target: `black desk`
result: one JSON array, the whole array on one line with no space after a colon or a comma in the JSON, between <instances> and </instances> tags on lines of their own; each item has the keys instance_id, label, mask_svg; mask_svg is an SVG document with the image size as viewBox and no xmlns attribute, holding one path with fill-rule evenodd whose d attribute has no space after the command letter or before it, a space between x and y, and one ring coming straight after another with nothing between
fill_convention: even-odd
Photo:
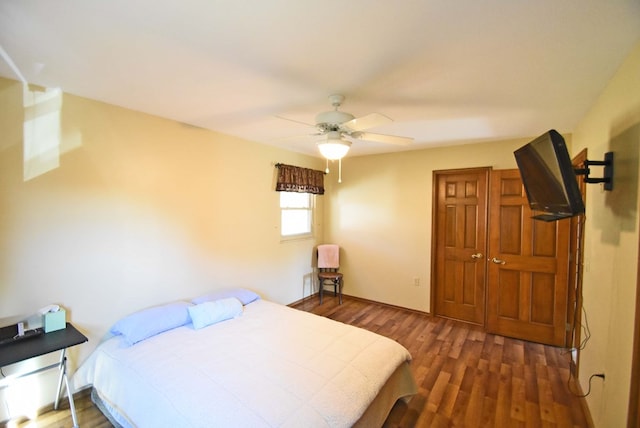
<instances>
[{"instance_id":1,"label":"black desk","mask_svg":"<svg viewBox=\"0 0 640 428\"><path fill-rule=\"evenodd\" d=\"M74 426L78 427L73 398L73 391L70 385L67 373L66 360L66 349L68 348L88 341L87 337L82 334L71 323L66 323L66 328L31 338L0 346L0 367L2 367L35 357L57 351L61 351L60 362L25 373L10 375L0 379L0 389L8 386L12 380L45 371L56 367L60 370L57 391L54 408L58 408L59 399L62 391L62 386L63 380L66 387Z\"/></svg>"}]
</instances>

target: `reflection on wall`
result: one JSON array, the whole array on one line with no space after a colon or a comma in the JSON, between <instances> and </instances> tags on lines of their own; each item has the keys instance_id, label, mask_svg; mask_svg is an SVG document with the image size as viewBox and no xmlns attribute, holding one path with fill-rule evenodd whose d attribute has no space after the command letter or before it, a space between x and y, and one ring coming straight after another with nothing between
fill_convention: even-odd
<instances>
[{"instance_id":1,"label":"reflection on wall","mask_svg":"<svg viewBox=\"0 0 640 428\"><path fill-rule=\"evenodd\" d=\"M24 85L23 95L24 117L23 132L24 146L23 157L24 161L23 180L27 181L53 169L59 167L60 157L60 114L62 106L62 91L58 88L34 88L28 85Z\"/></svg>"}]
</instances>

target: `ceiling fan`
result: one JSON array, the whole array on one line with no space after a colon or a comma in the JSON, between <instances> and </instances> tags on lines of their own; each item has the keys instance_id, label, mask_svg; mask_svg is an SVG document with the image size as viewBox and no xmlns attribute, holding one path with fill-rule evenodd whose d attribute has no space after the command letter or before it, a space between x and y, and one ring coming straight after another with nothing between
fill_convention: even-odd
<instances>
[{"instance_id":1,"label":"ceiling fan","mask_svg":"<svg viewBox=\"0 0 640 428\"><path fill-rule=\"evenodd\" d=\"M394 122L390 118L378 113L373 113L357 118L351 114L338 110L346 98L342 95L334 94L329 96L329 100L334 109L319 113L315 118L315 127L318 132L310 135L323 137L317 143L320 152L327 160L340 160L347 154L353 140L359 140L398 145L407 145L413 142L412 138L367 132L365 130Z\"/></svg>"}]
</instances>

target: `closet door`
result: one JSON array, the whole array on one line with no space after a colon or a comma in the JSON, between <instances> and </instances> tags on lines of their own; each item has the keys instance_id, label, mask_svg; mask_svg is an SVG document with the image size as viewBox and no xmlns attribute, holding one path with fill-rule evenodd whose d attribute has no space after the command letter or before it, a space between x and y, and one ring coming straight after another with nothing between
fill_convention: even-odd
<instances>
[{"instance_id":1,"label":"closet door","mask_svg":"<svg viewBox=\"0 0 640 428\"><path fill-rule=\"evenodd\" d=\"M464 170L434 171L435 192L434 197L434 246L433 251L435 268L432 280L432 288L433 314L453 318L477 324L484 324L485 310L487 196L489 172L488 167Z\"/></svg>"},{"instance_id":2,"label":"closet door","mask_svg":"<svg viewBox=\"0 0 640 428\"><path fill-rule=\"evenodd\" d=\"M518 170L498 170L491 173L489 233L487 304L487 331L498 334L558 346L564 346L567 308L570 218L550 223L531 219L533 214L529 208Z\"/></svg>"}]
</instances>

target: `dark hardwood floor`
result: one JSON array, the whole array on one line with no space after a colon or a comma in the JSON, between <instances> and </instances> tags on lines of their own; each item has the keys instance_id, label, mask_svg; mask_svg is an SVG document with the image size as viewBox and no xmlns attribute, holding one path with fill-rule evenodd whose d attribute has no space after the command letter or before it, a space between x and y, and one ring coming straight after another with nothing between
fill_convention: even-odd
<instances>
[{"instance_id":1,"label":"dark hardwood floor","mask_svg":"<svg viewBox=\"0 0 640 428\"><path fill-rule=\"evenodd\" d=\"M294 307L352 325L358 326L391 338L405 346L413 356L412 368L420 392L407 404L398 401L389 415L385 427L494 427L502 428L525 427L590 427L592 422L583 410L581 399L569 390L569 358L562 349L485 333L482 328L464 323L352 298L345 296L342 305L327 292L321 306L315 297L296 303Z\"/></svg>"},{"instance_id":2,"label":"dark hardwood floor","mask_svg":"<svg viewBox=\"0 0 640 428\"><path fill-rule=\"evenodd\" d=\"M326 293L322 306L316 297L297 302L293 307L367 329L394 339L406 347L413 355L412 368L420 392L407 404L398 401L389 415L384 427L496 427L501 428L524 427L590 427L590 420L584 412L581 401L568 387L568 357L561 349L485 333L481 328L456 321L434 317L413 311L382 305L345 296L341 306L331 293ZM75 403L80 427L84 428L111 427L108 421L92 403L88 393L79 393ZM8 426L26 428L36 427L45 428L71 427L72 423L67 402L63 403L62 410L45 412L34 421L23 421Z\"/></svg>"}]
</instances>

